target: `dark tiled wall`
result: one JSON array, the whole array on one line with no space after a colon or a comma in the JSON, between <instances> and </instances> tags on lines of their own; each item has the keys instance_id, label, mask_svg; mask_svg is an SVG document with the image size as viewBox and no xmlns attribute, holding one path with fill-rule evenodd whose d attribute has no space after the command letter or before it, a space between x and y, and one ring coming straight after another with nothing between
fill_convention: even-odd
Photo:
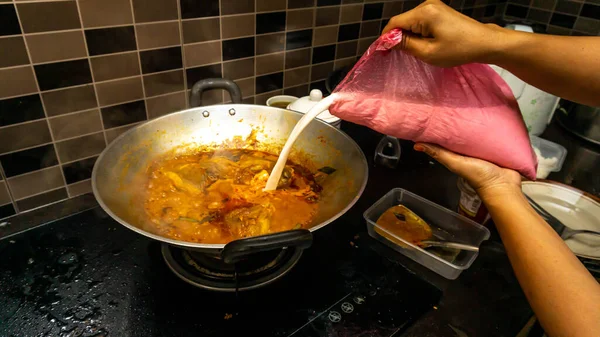
<instances>
[{"instance_id":1,"label":"dark tiled wall","mask_svg":"<svg viewBox=\"0 0 600 337\"><path fill-rule=\"evenodd\" d=\"M281 93L303 96L313 87L322 88L327 75L336 68L353 63L378 35L391 16L415 7L420 1L360 0L79 0L57 1L0 0L0 218L89 192L92 167L99 153L118 135L141 122L171 112L187 108L187 90L198 80L209 77L225 77L235 80L241 86L245 103L263 104L268 97ZM501 1L456 1L448 1L454 7L476 18L489 21L504 11ZM205 102L209 104L227 101L229 96L220 91L205 92Z\"/></svg>"},{"instance_id":2,"label":"dark tiled wall","mask_svg":"<svg viewBox=\"0 0 600 337\"><path fill-rule=\"evenodd\" d=\"M595 36L600 35L600 0L570 1L548 0L528 0L520 1L510 0L506 6L504 19L508 21L523 21L532 23L537 31L560 35L586 35Z\"/></svg>"}]
</instances>

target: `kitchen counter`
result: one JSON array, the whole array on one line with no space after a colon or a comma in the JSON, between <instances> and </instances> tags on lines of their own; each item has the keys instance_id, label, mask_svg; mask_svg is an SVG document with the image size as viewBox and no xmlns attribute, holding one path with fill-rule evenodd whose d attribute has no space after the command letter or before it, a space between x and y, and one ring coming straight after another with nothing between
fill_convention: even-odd
<instances>
[{"instance_id":1,"label":"kitchen counter","mask_svg":"<svg viewBox=\"0 0 600 337\"><path fill-rule=\"evenodd\" d=\"M515 336L533 315L515 277L497 235L486 241L475 263L456 280L448 280L411 261L368 236L362 214L369 207L392 188L401 187L452 210L457 208L459 193L456 184L457 177L425 155L411 150L412 142L403 141L400 163L395 170L373 165L373 153L381 135L363 127L345 123L342 128L359 143L369 162L369 181L363 195L354 207L338 220L314 234L316 239L327 237L345 246L344 250L371 250L384 257L390 267L406 269L442 291L441 301L401 334L408 337L448 336L471 337ZM155 243L122 227L112 220L97 206L77 216L77 225L63 226L67 219L55 224L81 231L95 224L110 227L102 232L106 236L106 248L110 252L111 241L120 242L131 240L129 248L98 258L113 261L114 265L84 265L83 268L98 268L92 273L102 273L107 275L122 274L133 279L126 284L116 283L114 296L132 302L119 304L130 308L124 316L105 315L102 320L115 331L129 331L131 336L141 336L146 331L167 327L175 321L163 304L182 299L172 298L161 289L161 293L154 293L159 284L183 284L163 266L157 270L145 261L135 261L133 270L121 270L119 261L131 258L127 250L147 251L150 260L161 265L161 258L156 256ZM58 214L69 214L68 210L82 210L94 205L88 196L80 199L87 207L68 202L64 207L53 205L50 211L33 212L10 220L10 226L0 226L0 238L36 225L53 226L48 217ZM548 131L548 139L568 146L569 153L577 151L577 141L553 125ZM585 186L587 191L596 194L600 190L596 178L584 179L587 175L570 171L576 182ZM99 285L87 280L78 296L84 296L86 303L102 302L102 297L85 298ZM86 307L79 307L82 317L75 316L90 327L100 314ZM67 259L58 263L58 270L64 269L66 278L81 271L73 269L76 264ZM80 332L82 336L105 336L109 331L98 328ZM44 315L43 324L55 324L47 308L31 315ZM94 255L85 241L72 243L88 255ZM180 336L191 332L183 327L169 333ZM29 295L41 290L23 285L24 294ZM17 311L23 309L18 299L11 303ZM430 294L413 294L417 300L420 296L430 302ZM153 312L164 320L158 322L147 314ZM0 244L0 255L2 249L11 238L4 238ZM117 277L108 277L104 283L117 282ZM55 299L42 297L50 306ZM145 282L151 273L165 273L152 276L151 281ZM80 274L83 284L87 275ZM105 306L118 306L108 301ZM555 174L554 180L563 176ZM0 315L0 322L7 318ZM23 251L23 257L31 252ZM120 295L117 290L126 291ZM30 325L37 322L23 322Z\"/></svg>"}]
</instances>

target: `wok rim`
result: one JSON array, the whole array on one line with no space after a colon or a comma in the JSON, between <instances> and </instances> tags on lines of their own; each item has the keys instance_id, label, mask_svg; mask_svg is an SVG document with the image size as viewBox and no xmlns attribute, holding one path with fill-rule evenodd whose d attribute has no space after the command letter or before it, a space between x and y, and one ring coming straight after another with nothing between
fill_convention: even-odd
<instances>
[{"instance_id":1,"label":"wok rim","mask_svg":"<svg viewBox=\"0 0 600 337\"><path fill-rule=\"evenodd\" d=\"M112 212L102 199L98 191L96 179L99 165L107 152L121 139L125 137L129 134L151 122L154 122L166 118L171 115L185 113L189 111L201 110L218 106L224 106L228 108L242 107L249 108L255 108L275 110L282 110L293 113L300 116L304 115L303 113L281 108L251 104L223 104L221 105L205 106L177 111L142 123L128 130L113 140L102 152L99 156L94 165L91 178L92 188L93 193L96 200L102 209L114 220L133 231L152 239L179 247L203 250L220 250L224 248L226 244L205 244L176 240L168 238L146 231L127 222ZM339 133L351 143L361 156L361 161L365 170L365 174L362 180L361 185L355 197L341 210L330 218L319 224L308 229L311 233L331 223L339 218L354 206L365 190L369 174L369 169L366 157L359 145L349 136L344 132L325 122L315 117L312 122L318 122Z\"/></svg>"}]
</instances>

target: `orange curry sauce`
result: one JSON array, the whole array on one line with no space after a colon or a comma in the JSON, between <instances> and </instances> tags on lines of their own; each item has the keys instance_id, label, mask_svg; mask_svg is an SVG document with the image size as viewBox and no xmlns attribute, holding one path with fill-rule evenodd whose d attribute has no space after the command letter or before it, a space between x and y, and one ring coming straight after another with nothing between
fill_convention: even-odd
<instances>
[{"instance_id":1,"label":"orange curry sauce","mask_svg":"<svg viewBox=\"0 0 600 337\"><path fill-rule=\"evenodd\" d=\"M308 228L317 211L317 202L321 188L315 179L320 173L313 176L307 169L289 162L285 169L276 191L264 192L263 188L278 157L264 152L245 150L228 150L213 152L202 152L161 159L152 164L148 170L148 181L144 203L145 212L154 226L157 234L178 240L211 244L226 243L236 239L299 228Z\"/></svg>"}]
</instances>

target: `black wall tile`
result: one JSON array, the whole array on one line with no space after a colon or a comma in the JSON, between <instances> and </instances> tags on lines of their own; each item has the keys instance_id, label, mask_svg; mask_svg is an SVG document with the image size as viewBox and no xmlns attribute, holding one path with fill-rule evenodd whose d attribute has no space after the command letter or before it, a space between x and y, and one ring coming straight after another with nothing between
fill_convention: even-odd
<instances>
[{"instance_id":1,"label":"black wall tile","mask_svg":"<svg viewBox=\"0 0 600 337\"><path fill-rule=\"evenodd\" d=\"M324 93L328 92L327 89L325 80L320 80L322 81L318 81L310 83L309 90L318 89L322 91Z\"/></svg>"},{"instance_id":2,"label":"black wall tile","mask_svg":"<svg viewBox=\"0 0 600 337\"><path fill-rule=\"evenodd\" d=\"M218 78L222 77L221 64L213 64L215 65L201 66L203 67L190 68L186 69L187 85L188 89L191 89L194 84L198 81L202 79L211 78Z\"/></svg>"},{"instance_id":3,"label":"black wall tile","mask_svg":"<svg viewBox=\"0 0 600 337\"><path fill-rule=\"evenodd\" d=\"M255 84L255 94L259 94L279 89L282 89L283 85L283 72L278 72L280 73L275 73L256 77Z\"/></svg>"},{"instance_id":4,"label":"black wall tile","mask_svg":"<svg viewBox=\"0 0 600 337\"><path fill-rule=\"evenodd\" d=\"M335 59L336 45L334 44L332 45L323 46L319 47L315 47L313 50L312 62L313 64L330 61Z\"/></svg>"},{"instance_id":5,"label":"black wall tile","mask_svg":"<svg viewBox=\"0 0 600 337\"><path fill-rule=\"evenodd\" d=\"M58 164L58 162L53 144L49 144L38 147L11 153L0 156L0 162L7 177L14 176L38 170L47 167L53 166Z\"/></svg>"},{"instance_id":6,"label":"black wall tile","mask_svg":"<svg viewBox=\"0 0 600 337\"><path fill-rule=\"evenodd\" d=\"M382 18L383 7L383 3L375 3L373 4L365 4L363 10L362 20L371 20L378 19Z\"/></svg>"},{"instance_id":7,"label":"black wall tile","mask_svg":"<svg viewBox=\"0 0 600 337\"><path fill-rule=\"evenodd\" d=\"M341 4L341 0L317 0L317 6L326 6L339 5Z\"/></svg>"},{"instance_id":8,"label":"black wall tile","mask_svg":"<svg viewBox=\"0 0 600 337\"><path fill-rule=\"evenodd\" d=\"M581 8L582 4L577 2L571 1L558 1L554 9L554 11L573 15L578 15ZM600 17L597 18L600 19Z\"/></svg>"},{"instance_id":9,"label":"black wall tile","mask_svg":"<svg viewBox=\"0 0 600 337\"><path fill-rule=\"evenodd\" d=\"M280 12L266 13L260 14L256 14L256 34L262 34L281 31L285 30L286 20L286 11Z\"/></svg>"},{"instance_id":10,"label":"black wall tile","mask_svg":"<svg viewBox=\"0 0 600 337\"><path fill-rule=\"evenodd\" d=\"M146 113L144 100L132 102L100 109L102 115L104 128L107 129L120 126L142 121L146 120Z\"/></svg>"},{"instance_id":11,"label":"black wall tile","mask_svg":"<svg viewBox=\"0 0 600 337\"><path fill-rule=\"evenodd\" d=\"M5 5L0 5L0 36L20 34L21 31L16 13L15 8L13 4L9 4Z\"/></svg>"},{"instance_id":12,"label":"black wall tile","mask_svg":"<svg viewBox=\"0 0 600 337\"><path fill-rule=\"evenodd\" d=\"M182 19L203 17L218 16L219 14L219 0L180 0Z\"/></svg>"},{"instance_id":13,"label":"black wall tile","mask_svg":"<svg viewBox=\"0 0 600 337\"><path fill-rule=\"evenodd\" d=\"M62 200L68 198L67 190L64 188L59 189L55 190L17 201L17 205L20 211L25 211L45 205Z\"/></svg>"},{"instance_id":14,"label":"black wall tile","mask_svg":"<svg viewBox=\"0 0 600 337\"><path fill-rule=\"evenodd\" d=\"M588 3L584 4L582 10L581 8L580 16L582 16L598 20L600 20L600 6L598 6L591 4L586 4Z\"/></svg>"},{"instance_id":15,"label":"black wall tile","mask_svg":"<svg viewBox=\"0 0 600 337\"><path fill-rule=\"evenodd\" d=\"M238 39L226 40L222 41L223 62L224 61L254 56L255 38L253 37L247 37Z\"/></svg>"},{"instance_id":16,"label":"black wall tile","mask_svg":"<svg viewBox=\"0 0 600 337\"><path fill-rule=\"evenodd\" d=\"M338 42L351 40L356 39L358 39L360 31L360 23L353 23L355 24L340 25L338 33Z\"/></svg>"},{"instance_id":17,"label":"black wall tile","mask_svg":"<svg viewBox=\"0 0 600 337\"><path fill-rule=\"evenodd\" d=\"M552 18L551 16L550 24L553 25L567 28L572 29L576 20L576 18L577 17L558 13L553 13Z\"/></svg>"},{"instance_id":18,"label":"black wall tile","mask_svg":"<svg viewBox=\"0 0 600 337\"><path fill-rule=\"evenodd\" d=\"M91 74L88 61L87 59L82 59L80 60L68 61L53 63L39 65L35 65L34 68L39 86L42 91L90 83L92 82Z\"/></svg>"},{"instance_id":19,"label":"black wall tile","mask_svg":"<svg viewBox=\"0 0 600 337\"><path fill-rule=\"evenodd\" d=\"M145 51L140 51L140 59L143 74L182 68L182 58L181 47L175 47Z\"/></svg>"},{"instance_id":20,"label":"black wall tile","mask_svg":"<svg viewBox=\"0 0 600 337\"><path fill-rule=\"evenodd\" d=\"M91 178L93 167L98 157L93 157L65 165L62 167L67 184L71 184L73 183Z\"/></svg>"},{"instance_id":21,"label":"black wall tile","mask_svg":"<svg viewBox=\"0 0 600 337\"><path fill-rule=\"evenodd\" d=\"M313 7L315 3L315 0L288 0L288 8L291 9L302 8L309 7Z\"/></svg>"},{"instance_id":22,"label":"black wall tile","mask_svg":"<svg viewBox=\"0 0 600 337\"><path fill-rule=\"evenodd\" d=\"M85 33L89 54L92 56L133 50L136 50L136 43L134 30L133 26L128 26L124 27L104 28L100 29L86 30Z\"/></svg>"},{"instance_id":23,"label":"black wall tile","mask_svg":"<svg viewBox=\"0 0 600 337\"><path fill-rule=\"evenodd\" d=\"M8 204L6 205L0 206L0 219L8 217L13 215L16 213L14 208L12 204Z\"/></svg>"},{"instance_id":24,"label":"black wall tile","mask_svg":"<svg viewBox=\"0 0 600 337\"><path fill-rule=\"evenodd\" d=\"M494 16L496 9L496 5L489 5L485 7L484 16L485 17L489 17Z\"/></svg>"},{"instance_id":25,"label":"black wall tile","mask_svg":"<svg viewBox=\"0 0 600 337\"><path fill-rule=\"evenodd\" d=\"M312 38L313 32L312 28L307 30L304 30L291 32L287 32L286 37L286 50L300 49L301 48L310 47L312 44Z\"/></svg>"},{"instance_id":26,"label":"black wall tile","mask_svg":"<svg viewBox=\"0 0 600 337\"><path fill-rule=\"evenodd\" d=\"M0 100L0 126L4 126L38 119L45 117L41 100L39 94L33 94L35 95L23 96L4 100Z\"/></svg>"},{"instance_id":27,"label":"black wall tile","mask_svg":"<svg viewBox=\"0 0 600 337\"><path fill-rule=\"evenodd\" d=\"M508 16L516 17L521 18L525 18L527 17L528 9L529 8L521 6L510 4L508 4L506 10L505 14Z\"/></svg>"}]
</instances>

